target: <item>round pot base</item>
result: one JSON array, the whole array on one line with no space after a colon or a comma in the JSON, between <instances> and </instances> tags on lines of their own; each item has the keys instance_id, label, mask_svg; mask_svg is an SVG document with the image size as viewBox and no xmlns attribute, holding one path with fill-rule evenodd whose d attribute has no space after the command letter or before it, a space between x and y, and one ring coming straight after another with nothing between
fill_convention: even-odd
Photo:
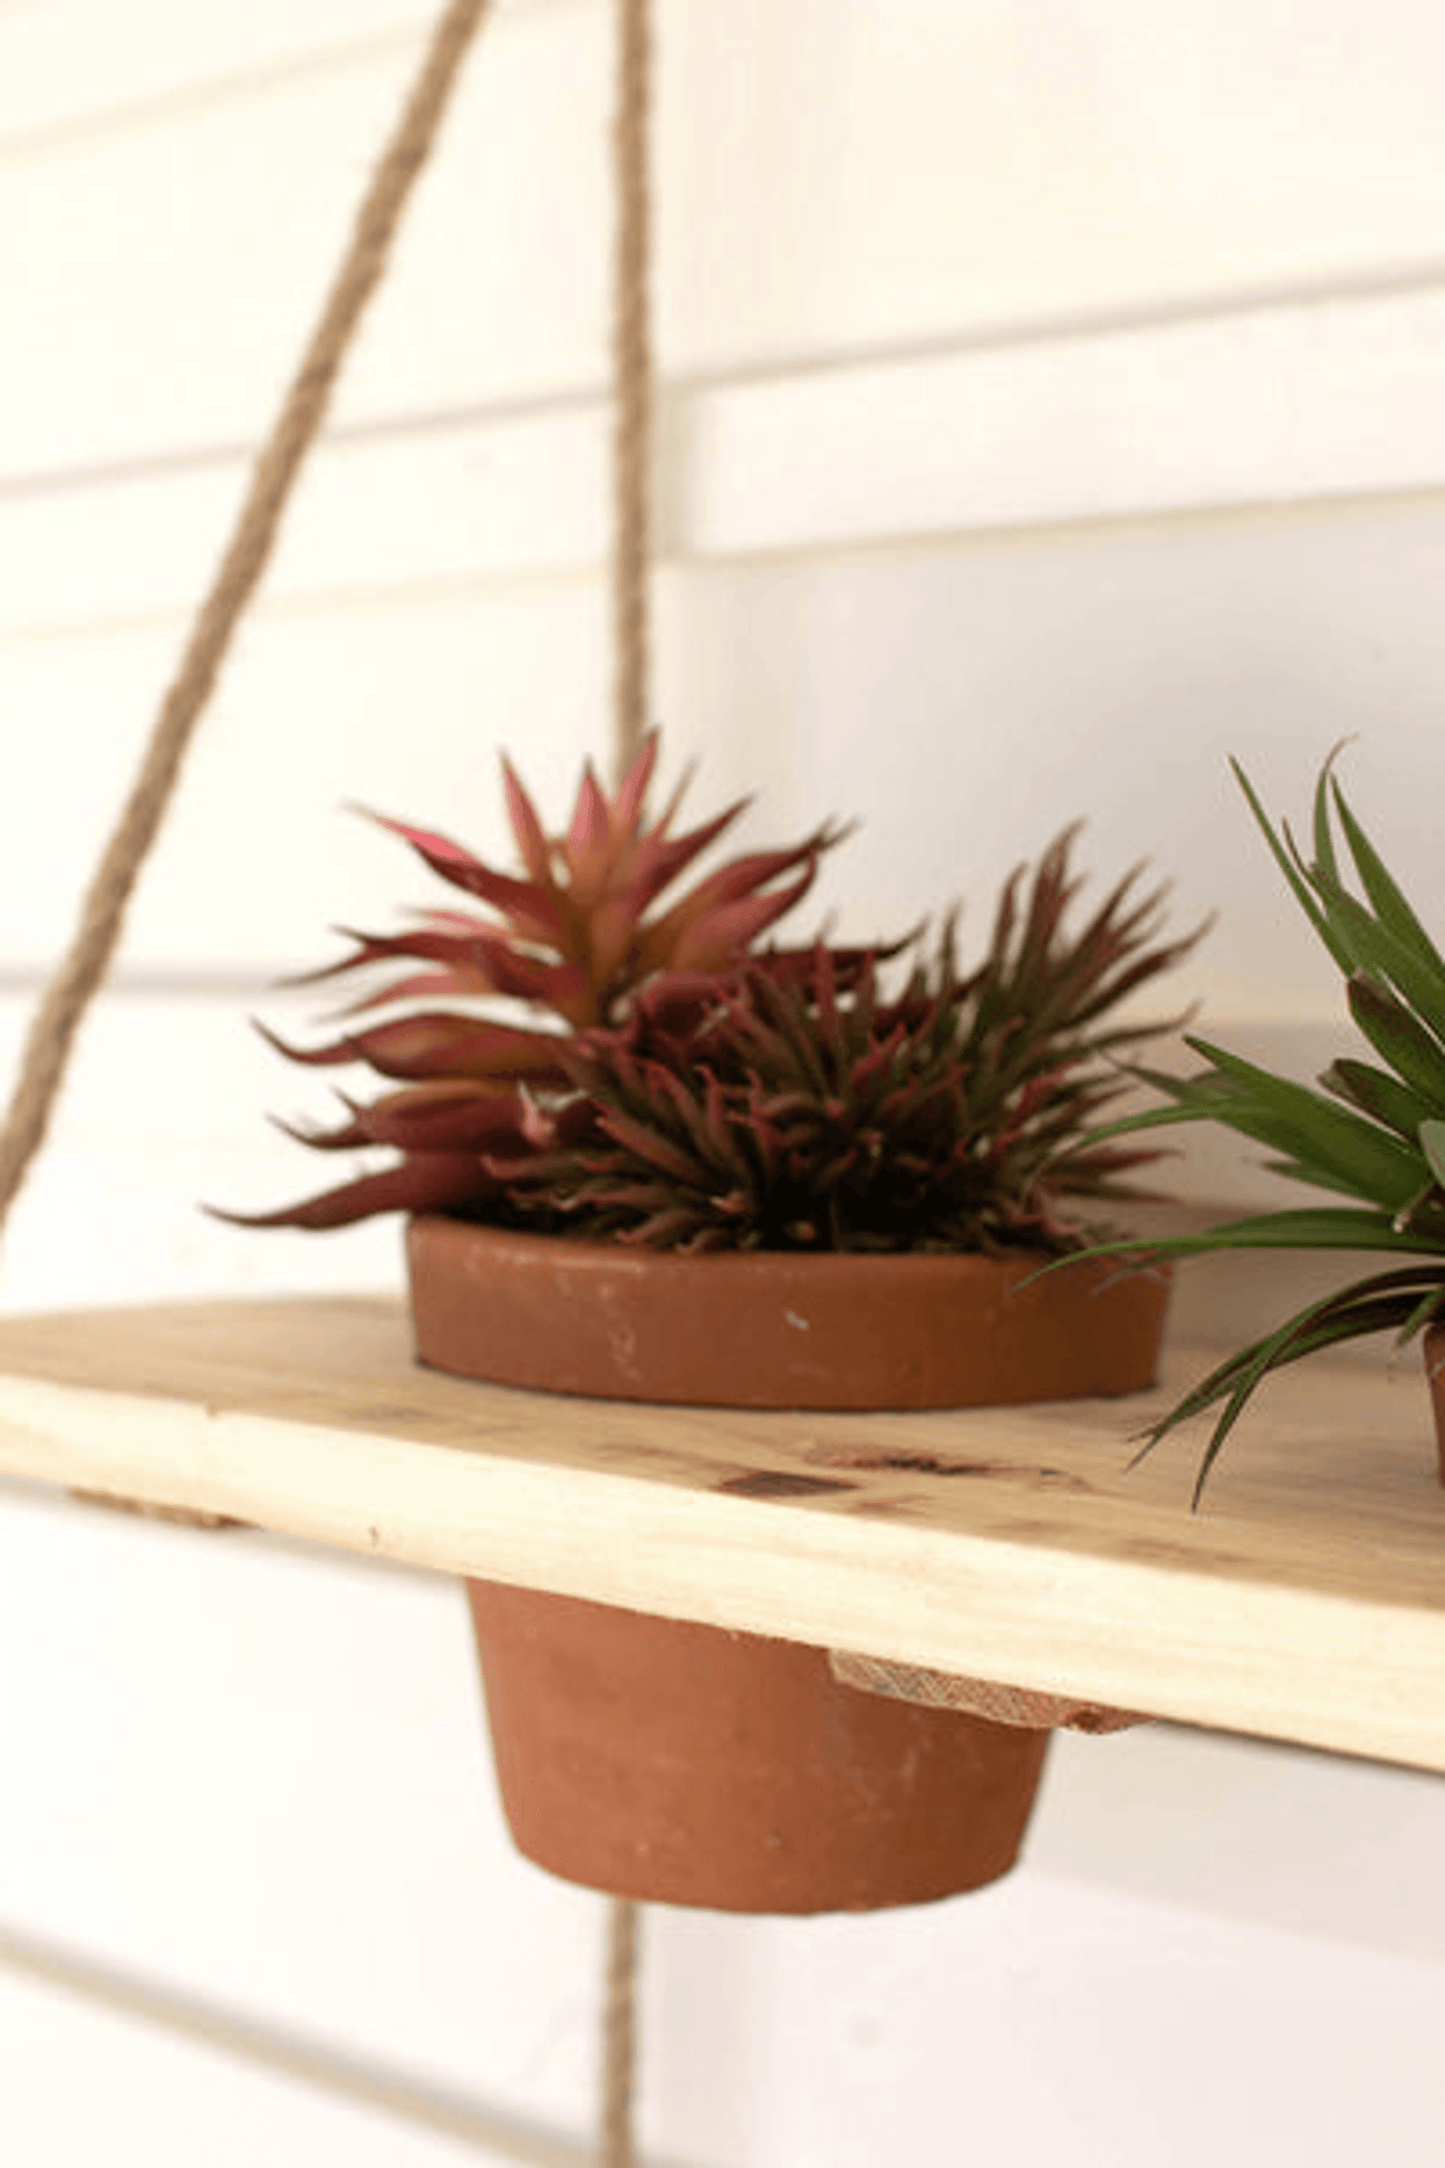
<instances>
[{"instance_id":1,"label":"round pot base","mask_svg":"<svg viewBox=\"0 0 1445 2168\"><path fill-rule=\"evenodd\" d=\"M874 1909L923 1902L978 1888L1006 1873L1017 1857L1043 1764L1049 1735L873 1696L836 1683L822 1650L488 1582L468 1583L485 1686L500 1790L515 1841L525 1857L571 1881L641 1901L758 1913L798 1914Z\"/></svg>"}]
</instances>

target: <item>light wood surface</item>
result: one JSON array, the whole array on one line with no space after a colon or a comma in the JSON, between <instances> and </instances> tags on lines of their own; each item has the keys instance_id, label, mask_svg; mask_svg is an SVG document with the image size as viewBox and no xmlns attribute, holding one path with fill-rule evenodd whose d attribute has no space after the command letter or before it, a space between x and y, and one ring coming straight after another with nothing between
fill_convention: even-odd
<instances>
[{"instance_id":1,"label":"light wood surface","mask_svg":"<svg viewBox=\"0 0 1445 2168\"><path fill-rule=\"evenodd\" d=\"M1172 1441L1130 1473L1130 1438L1204 1358L1174 1353L1161 1392L1128 1400L945 1414L828 1416L638 1407L467 1385L417 1367L401 1303L359 1298L101 1311L0 1320L0 1473L217 1512L278 1532L441 1571L493 1577L1095 1699L1200 1723L1445 1770L1445 1510L1424 1389L1415 1363L1328 1361L1274 1381L1227 1451L1199 1513L1188 1507L1198 1435Z\"/></svg>"}]
</instances>

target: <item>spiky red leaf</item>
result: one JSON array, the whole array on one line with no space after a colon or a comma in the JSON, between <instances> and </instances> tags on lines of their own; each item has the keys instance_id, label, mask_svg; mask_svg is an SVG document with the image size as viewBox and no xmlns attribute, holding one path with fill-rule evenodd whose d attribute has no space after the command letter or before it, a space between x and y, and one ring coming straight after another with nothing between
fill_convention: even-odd
<instances>
[{"instance_id":1,"label":"spiky red leaf","mask_svg":"<svg viewBox=\"0 0 1445 2168\"><path fill-rule=\"evenodd\" d=\"M497 1189L474 1155L429 1154L411 1156L395 1167L368 1175L316 1197L265 1215L247 1215L207 1206L210 1216L238 1225L259 1228L293 1228L325 1232L383 1212L446 1211L478 1200Z\"/></svg>"},{"instance_id":2,"label":"spiky red leaf","mask_svg":"<svg viewBox=\"0 0 1445 2168\"><path fill-rule=\"evenodd\" d=\"M505 795L511 828L524 866L532 882L545 886L551 885L551 854L544 830L534 804L505 755L502 762Z\"/></svg>"},{"instance_id":3,"label":"spiky red leaf","mask_svg":"<svg viewBox=\"0 0 1445 2168\"><path fill-rule=\"evenodd\" d=\"M502 913L522 938L554 944L563 933L563 919L556 897L542 884L499 874L449 838L374 812L367 816L407 842L435 872L455 886L477 896Z\"/></svg>"},{"instance_id":4,"label":"spiky red leaf","mask_svg":"<svg viewBox=\"0 0 1445 2168\"><path fill-rule=\"evenodd\" d=\"M602 887L611 862L612 827L607 803L590 762L584 767L565 844L573 894L584 904L592 902Z\"/></svg>"},{"instance_id":5,"label":"spiky red leaf","mask_svg":"<svg viewBox=\"0 0 1445 2168\"><path fill-rule=\"evenodd\" d=\"M658 756L659 744L657 733L653 731L647 734L638 753L621 781L611 810L614 832L618 834L634 834L640 826L647 794Z\"/></svg>"},{"instance_id":6,"label":"spiky red leaf","mask_svg":"<svg viewBox=\"0 0 1445 2168\"><path fill-rule=\"evenodd\" d=\"M556 1037L435 1011L403 1018L351 1034L316 1049L293 1048L265 1025L256 1025L262 1036L287 1058L306 1065L331 1066L365 1060L381 1074L405 1080L468 1075L552 1081L561 1080Z\"/></svg>"}]
</instances>

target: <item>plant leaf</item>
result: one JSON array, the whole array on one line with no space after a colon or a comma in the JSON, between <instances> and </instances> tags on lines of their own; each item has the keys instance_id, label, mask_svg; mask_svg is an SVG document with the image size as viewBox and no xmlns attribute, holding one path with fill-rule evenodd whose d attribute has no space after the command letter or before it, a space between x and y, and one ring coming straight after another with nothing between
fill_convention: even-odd
<instances>
[{"instance_id":1,"label":"plant leaf","mask_svg":"<svg viewBox=\"0 0 1445 2168\"><path fill-rule=\"evenodd\" d=\"M1327 1347L1405 1324L1416 1314L1420 1289L1439 1289L1438 1277L1420 1267L1372 1277L1333 1293L1295 1314L1276 1330L1232 1356L1197 1385L1148 1433L1141 1452L1147 1453L1176 1426L1223 1400L1227 1403L1214 1428L1199 1467L1193 1496L1196 1507L1221 1448L1257 1387L1270 1372Z\"/></svg>"},{"instance_id":2,"label":"plant leaf","mask_svg":"<svg viewBox=\"0 0 1445 2168\"><path fill-rule=\"evenodd\" d=\"M1421 1123L1430 1118L1431 1105L1391 1073L1348 1057L1338 1058L1319 1078L1322 1087L1413 1144L1417 1139Z\"/></svg>"},{"instance_id":3,"label":"plant leaf","mask_svg":"<svg viewBox=\"0 0 1445 2168\"><path fill-rule=\"evenodd\" d=\"M1354 816L1337 782L1330 778L1335 806L1364 888L1381 924L1394 936L1419 954L1420 958L1445 981L1445 962L1399 887Z\"/></svg>"},{"instance_id":4,"label":"plant leaf","mask_svg":"<svg viewBox=\"0 0 1445 2168\"><path fill-rule=\"evenodd\" d=\"M208 1215L238 1225L256 1228L289 1228L324 1231L350 1225L373 1214L392 1211L447 1211L495 1190L474 1154L432 1153L410 1155L398 1165L360 1178L299 1204L261 1215L240 1214L206 1206Z\"/></svg>"},{"instance_id":5,"label":"plant leaf","mask_svg":"<svg viewBox=\"0 0 1445 2168\"><path fill-rule=\"evenodd\" d=\"M1432 1018L1445 1019L1445 971L1428 942L1424 951L1392 932L1352 895L1320 874L1320 890L1329 907L1333 921L1352 944L1361 967L1393 985L1419 1021L1433 1029Z\"/></svg>"},{"instance_id":6,"label":"plant leaf","mask_svg":"<svg viewBox=\"0 0 1445 2168\"><path fill-rule=\"evenodd\" d=\"M1206 1041L1189 1036L1187 1042L1241 1090L1238 1100L1216 1108L1216 1119L1281 1151L1305 1167L1317 1166L1333 1180L1349 1184L1355 1194L1382 1206L1398 1210L1418 1188L1418 1158L1398 1138L1306 1087L1278 1077Z\"/></svg>"},{"instance_id":7,"label":"plant leaf","mask_svg":"<svg viewBox=\"0 0 1445 2168\"><path fill-rule=\"evenodd\" d=\"M1445 1186L1445 1123L1438 1119L1426 1119L1420 1123L1419 1136L1420 1145L1437 1185Z\"/></svg>"},{"instance_id":8,"label":"plant leaf","mask_svg":"<svg viewBox=\"0 0 1445 2168\"><path fill-rule=\"evenodd\" d=\"M1393 994L1365 974L1355 974L1349 982L1348 1001L1352 1017L1375 1051L1430 1105L1445 1113L1445 1052L1438 1041Z\"/></svg>"},{"instance_id":9,"label":"plant leaf","mask_svg":"<svg viewBox=\"0 0 1445 2168\"><path fill-rule=\"evenodd\" d=\"M512 832L525 868L532 882L547 887L552 886L551 855L546 836L532 799L521 783L505 755L502 761L504 790Z\"/></svg>"},{"instance_id":10,"label":"plant leaf","mask_svg":"<svg viewBox=\"0 0 1445 2168\"><path fill-rule=\"evenodd\" d=\"M1301 908L1343 974L1348 977L1354 968L1354 960L1346 947L1337 936L1307 880L1276 833L1243 769L1236 759L1231 758L1230 766L1270 850Z\"/></svg>"}]
</instances>

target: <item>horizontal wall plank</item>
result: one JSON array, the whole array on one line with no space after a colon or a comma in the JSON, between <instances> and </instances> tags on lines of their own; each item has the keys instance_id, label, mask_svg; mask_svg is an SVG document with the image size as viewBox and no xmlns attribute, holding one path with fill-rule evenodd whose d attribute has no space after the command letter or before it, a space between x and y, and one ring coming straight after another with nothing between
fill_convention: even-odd
<instances>
[{"instance_id":1,"label":"horizontal wall plank","mask_svg":"<svg viewBox=\"0 0 1445 2168\"><path fill-rule=\"evenodd\" d=\"M1365 39L1350 0L1331 0L1312 14L1308 66L1297 65L1298 12L1289 0L1231 0L1180 21L1142 0L1105 0L1083 25L1069 2L960 9L954 0L731 0L673 0L661 20L659 313L665 364L680 373L1112 321L1440 274L1445 246L1433 86L1445 62L1445 25L1415 0L1382 0ZM138 111L134 126L70 132L0 162L0 279L9 311L0 371L0 473L32 473L254 440L283 380L415 51L418 10L371 0L333 64L258 75L250 94ZM479 51L341 398L342 414L373 419L598 382L604 367L607 305L609 22L598 0L502 9ZM255 30L219 29L153 1L135 42L161 57L129 66L132 85L201 82L288 48L324 55L343 22L332 0L260 10ZM0 82L15 77L0 119L51 111L80 0L0 16ZM80 70L104 77L118 27Z\"/></svg>"},{"instance_id":2,"label":"horizontal wall plank","mask_svg":"<svg viewBox=\"0 0 1445 2168\"><path fill-rule=\"evenodd\" d=\"M491 425L456 424L319 447L291 507L265 592L272 598L301 599L435 581L527 577L599 567L606 548L609 423L598 404ZM246 460L231 458L78 486L0 491L0 633L87 629L93 622L172 615L200 600L234 522L249 470Z\"/></svg>"},{"instance_id":3,"label":"horizontal wall plank","mask_svg":"<svg viewBox=\"0 0 1445 2168\"><path fill-rule=\"evenodd\" d=\"M181 0L135 0L123 10L103 9L83 0L13 0L0 9L0 160L35 151L54 134L145 126L165 103L203 102L228 89L235 95L256 97L282 71L330 54L336 66L360 43L390 38L399 45L416 38L431 12L426 0L251 0L245 8L195 9ZM528 0L502 0L511 11Z\"/></svg>"},{"instance_id":4,"label":"horizontal wall plank","mask_svg":"<svg viewBox=\"0 0 1445 2168\"><path fill-rule=\"evenodd\" d=\"M190 108L0 165L0 283L7 295L7 335L0 358L0 473L71 470L149 452L252 443L264 429L329 282L359 196L417 60L406 42L323 71L297 70L256 97ZM360 337L339 401L341 412L414 411L447 397L470 398L601 374L605 340L606 21L597 9L527 9L490 37L461 82L438 155L409 212L401 253Z\"/></svg>"},{"instance_id":5,"label":"horizontal wall plank","mask_svg":"<svg viewBox=\"0 0 1445 2168\"><path fill-rule=\"evenodd\" d=\"M16 161L84 139L142 129L188 109L222 102L263 100L289 74L338 71L388 49L420 53L423 38L440 14L439 0L253 0L243 9L198 10L181 0L133 0L122 14L84 0L0 0L0 161ZM493 0L488 31L502 36L520 17L538 10L595 6L598 0Z\"/></svg>"},{"instance_id":6,"label":"horizontal wall plank","mask_svg":"<svg viewBox=\"0 0 1445 2168\"><path fill-rule=\"evenodd\" d=\"M375 2091L358 2082L351 2098L298 2081L293 2073L260 2067L215 2038L204 2042L147 2021L146 2017L84 2001L59 1979L42 1982L5 1968L0 1944L0 2016L7 2044L7 2080L0 2112L0 2142L26 2158L28 2168L71 2168L76 2161L103 2157L115 2168L181 2168L200 2157L220 2168L247 2168L258 2159L346 2160L349 2168L511 2168L518 2160L551 2168L580 2168L588 2157L581 2145L519 2148L481 2143L485 2120L456 2118L447 2136L416 2119L379 2112Z\"/></svg>"},{"instance_id":7,"label":"horizontal wall plank","mask_svg":"<svg viewBox=\"0 0 1445 2168\"><path fill-rule=\"evenodd\" d=\"M276 2158L447 2160L481 2129L443 2137L379 2117L374 2154L323 2135L327 2116L357 2121L374 2100L327 2101L326 2061L416 2088L451 2093L454 2106L585 2133L591 2120L594 1997L601 1923L596 1899L519 1867L496 1804L470 1632L460 1590L438 1579L337 1567L319 1555L230 1533L199 1540L158 1525L8 1490L0 1504L5 1622L45 1658L6 1669L0 1701L16 1761L0 1807L0 1993L5 1987L6 1932L68 1950L238 2028L316 2049L315 2087L230 2060L220 2038L203 2055L218 2085L269 2088L321 2127L313 2144L273 2140ZM0 2147L32 2157L16 2131L18 2058L0 2103ZM165 2063L202 2055L154 2030L157 2097ZM123 2082L109 2064L81 2093L96 2102ZM51 2156L56 2166L84 2156L78 2146Z\"/></svg>"},{"instance_id":8,"label":"horizontal wall plank","mask_svg":"<svg viewBox=\"0 0 1445 2168\"><path fill-rule=\"evenodd\" d=\"M1296 517L1020 536L1003 545L675 570L661 580L656 701L673 778L696 756L702 765L688 802L697 815L756 792L739 840L762 846L807 832L828 815L864 815L859 831L832 855L796 927L805 934L831 911L843 938L875 939L964 899L977 925L1003 877L1074 818L1088 821L1080 859L1102 879L1147 856L1174 885L1177 924L1218 911L1218 925L1165 1003L1202 999L1212 1019L1325 1019L1339 1013L1334 973L1284 892L1228 774L1226 755L1241 757L1275 810L1299 817L1319 762L1340 737L1360 736L1343 772L1367 822L1428 915L1439 911L1435 806L1445 782L1438 688L1445 677L1445 623L1435 601L1445 569L1445 510L1428 502ZM511 855L496 786L498 748L510 749L555 828L564 820L584 751L607 745L607 600L599 579L389 589L262 611L243 636L138 896L122 962L137 968L267 975L308 968L337 952L326 929L348 923L379 929L448 893L401 845L341 808L353 801L451 830L479 850ZM0 643L0 709L16 731L0 816L0 966L32 969L57 953L173 658L177 627L168 624Z\"/></svg>"},{"instance_id":9,"label":"horizontal wall plank","mask_svg":"<svg viewBox=\"0 0 1445 2168\"><path fill-rule=\"evenodd\" d=\"M103 1301L130 1287L159 1295L190 1287L218 1292L395 1287L402 1267L399 1225L377 1221L327 1242L289 1232L243 1232L208 1215L205 1206L260 1212L316 1191L345 1172L281 1136L268 1116L329 1120L337 1105L329 1083L316 1090L267 1050L248 1023L258 1003L233 996L179 1000L101 997L89 1018L49 1137L7 1226L0 1309L19 1310L69 1298ZM7 1091L32 1001L13 994L0 1001L0 1076Z\"/></svg>"},{"instance_id":10,"label":"horizontal wall plank","mask_svg":"<svg viewBox=\"0 0 1445 2168\"><path fill-rule=\"evenodd\" d=\"M661 488L663 558L702 562L1122 520L1437 492L1445 486L1445 289L988 350L678 386L670 395ZM318 451L291 511L267 590L272 597L305 598L419 582L526 577L600 567L608 545L611 415L598 397L336 437ZM229 457L70 484L0 487L0 635L175 611L198 597L219 554L244 486L246 461Z\"/></svg>"},{"instance_id":11,"label":"horizontal wall plank","mask_svg":"<svg viewBox=\"0 0 1445 2168\"><path fill-rule=\"evenodd\" d=\"M805 1961L780 1978L775 2029L790 2051L773 2055L774 2086L763 2141L738 2152L749 2168L785 2168L816 2158L817 2102L829 2102L828 2168L867 2168L896 2157L900 2102L917 2121L916 2159L963 2157L964 2142L987 2160L1036 2163L1065 2158L1072 2168L1147 2168L1165 2151L1172 2168L1214 2168L1219 2159L1306 2161L1314 2168L1351 2168L1379 2142L1393 2168L1433 2168L1434 2047L1428 2023L1440 1976L1433 1964L1382 1964L1358 1950L1333 1952L1313 1940L1193 1916L1173 1905L1127 1905L1063 1883L1010 1884L979 1902L887 1916L870 1930L868 1966L859 1964L854 1922L817 1922ZM1350 1855L1338 1841L1333 1792L1318 1821L1295 1818L1279 1792L1239 1840L1240 1853L1278 1832L1319 1867L1332 1858L1344 1880L1391 1847L1383 1817L1378 1845ZM1212 1785L1178 1801L1196 1860L1219 1844ZM1112 1742L1076 1768L1080 1792L1099 1782ZM1121 1830L1130 1830L1140 1794L1114 1795ZM1213 2083L1199 2085L1202 2041L1218 2063ZM960 2099L961 2042L967 2042L966 2108ZM1074 1796L1060 1772L1060 1811ZM1009 1903L1015 1889L1038 1907ZM1428 1870L1423 1902L1434 1902Z\"/></svg>"},{"instance_id":12,"label":"horizontal wall plank","mask_svg":"<svg viewBox=\"0 0 1445 2168\"><path fill-rule=\"evenodd\" d=\"M1152 0L1100 0L1084 14L1071 1L949 0L738 0L728 8L683 0L673 12L674 165L664 164L665 276L674 282L678 355L831 347L898 336L993 331L1273 293L1349 276L1420 271L1445 257L1445 218L1433 91L1445 62L1445 23L1420 0L1389 0L1366 21L1350 0L1322 0L1303 27L1296 0L1222 0L1207 10L1160 9ZM729 210L747 247L715 245ZM683 128L690 129L690 161L676 155ZM682 328L708 323L705 346Z\"/></svg>"},{"instance_id":13,"label":"horizontal wall plank","mask_svg":"<svg viewBox=\"0 0 1445 2168\"><path fill-rule=\"evenodd\" d=\"M188 970L224 961L262 977L309 968L340 953L337 924L394 924L403 906L457 900L398 843L347 808L356 803L458 831L479 850L509 851L498 781L497 747L509 744L555 820L569 801L586 750L606 744L603 597L582 586L493 602L457 594L260 621L244 635L193 753L166 828L136 899L126 959ZM56 956L70 932L84 883L125 790L175 655L174 628L168 627L16 647L0 661L0 706L19 721L15 788L0 806L0 832L13 854L0 877L0 951L10 963Z\"/></svg>"},{"instance_id":14,"label":"horizontal wall plank","mask_svg":"<svg viewBox=\"0 0 1445 2168\"><path fill-rule=\"evenodd\" d=\"M1445 291L1316 302L1188 322L849 368L710 391L683 405L686 463L675 485L684 498L675 544L704 556L879 541L894 535L958 534L1438 489L1445 480Z\"/></svg>"}]
</instances>

